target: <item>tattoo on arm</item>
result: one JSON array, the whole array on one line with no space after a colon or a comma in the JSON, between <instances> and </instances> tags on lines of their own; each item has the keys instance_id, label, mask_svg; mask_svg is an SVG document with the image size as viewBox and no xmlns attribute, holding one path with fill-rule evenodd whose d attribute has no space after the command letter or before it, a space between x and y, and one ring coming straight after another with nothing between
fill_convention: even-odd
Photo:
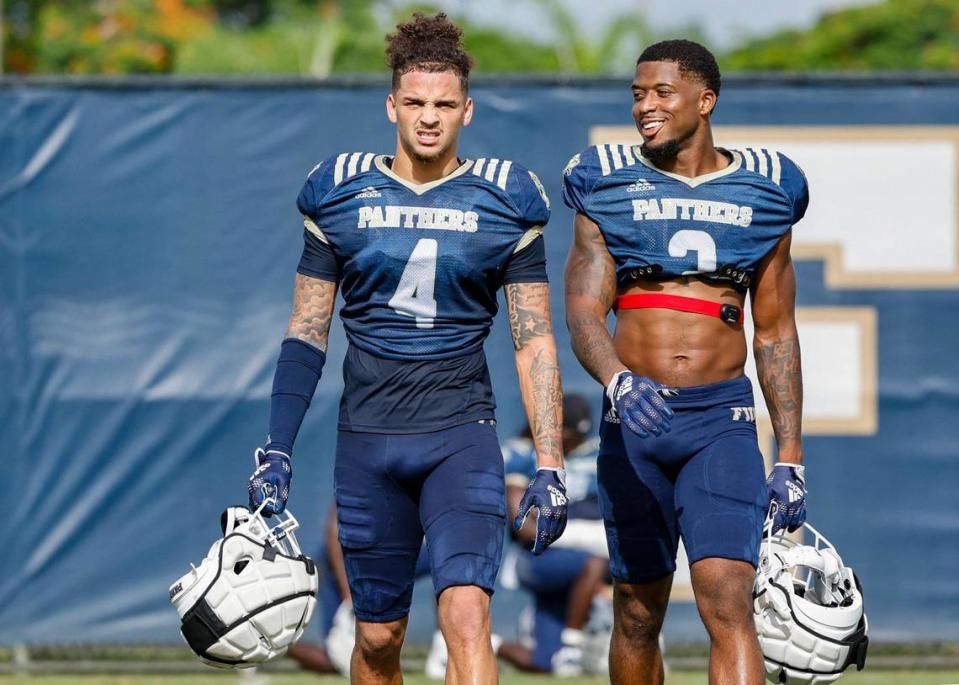
<instances>
[{"instance_id":1,"label":"tattoo on arm","mask_svg":"<svg viewBox=\"0 0 959 685\"><path fill-rule=\"evenodd\" d=\"M297 274L294 287L293 310L285 337L297 338L306 341L325 352L328 345L328 338L332 317L337 288L336 283Z\"/></svg>"},{"instance_id":2,"label":"tattoo on arm","mask_svg":"<svg viewBox=\"0 0 959 685\"><path fill-rule=\"evenodd\" d=\"M614 303L617 295L615 265L597 225L583 217L577 216L574 243L570 251L565 271L566 319L574 352L582 365L600 384L605 384L610 376L624 366L619 359L606 323L606 318Z\"/></svg>"},{"instance_id":3,"label":"tattoo on arm","mask_svg":"<svg viewBox=\"0 0 959 685\"><path fill-rule=\"evenodd\" d=\"M552 329L549 304L549 294L548 283L518 283L506 285L505 294L507 302L509 323L514 347L517 351L523 349L530 340L536 337L544 335L552 335Z\"/></svg>"},{"instance_id":4,"label":"tattoo on arm","mask_svg":"<svg viewBox=\"0 0 959 685\"><path fill-rule=\"evenodd\" d=\"M530 380L532 389L533 409L531 420L531 432L539 455L548 459L550 463L562 463L562 430L560 409L562 405L562 391L558 364L555 349L545 348L537 351L530 366Z\"/></svg>"},{"instance_id":5,"label":"tattoo on arm","mask_svg":"<svg viewBox=\"0 0 959 685\"><path fill-rule=\"evenodd\" d=\"M777 442L781 450L786 444L799 442L801 435L802 404L803 396L800 347L797 336L762 343L758 341L754 348L759 381L765 397Z\"/></svg>"}]
</instances>

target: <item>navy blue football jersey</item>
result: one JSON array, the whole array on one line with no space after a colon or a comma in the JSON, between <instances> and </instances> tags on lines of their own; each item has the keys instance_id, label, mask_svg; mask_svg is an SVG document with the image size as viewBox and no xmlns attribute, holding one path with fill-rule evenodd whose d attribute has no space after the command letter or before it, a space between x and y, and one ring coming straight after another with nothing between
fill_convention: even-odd
<instances>
[{"instance_id":1,"label":"navy blue football jersey","mask_svg":"<svg viewBox=\"0 0 959 685\"><path fill-rule=\"evenodd\" d=\"M497 310L497 290L506 283L546 282L545 254L541 232L549 217L549 201L536 175L517 164L499 159L467 160L442 180L418 185L396 176L391 169L392 158L365 153L346 153L330 158L313 169L297 200L307 229L299 273L338 282L344 303L339 311L350 343L343 365L344 386L338 426L343 430L385 433L422 433L494 417L495 404L482 345Z\"/></svg>"},{"instance_id":2,"label":"navy blue football jersey","mask_svg":"<svg viewBox=\"0 0 959 685\"><path fill-rule=\"evenodd\" d=\"M549 217L549 202L537 176L518 164L500 159L467 160L444 179L419 185L398 177L391 169L392 157L367 153L344 153L321 162L311 173L297 200L308 231L331 248L339 267L339 287L345 302L340 312L350 343L379 358L403 360L445 359L480 350L497 310L496 291L502 286L510 259L536 241Z\"/></svg>"},{"instance_id":3,"label":"navy blue football jersey","mask_svg":"<svg viewBox=\"0 0 959 685\"><path fill-rule=\"evenodd\" d=\"M716 172L691 179L660 170L642 156L638 146L608 144L593 146L573 157L564 171L564 199L567 205L592 219L598 225L616 265L618 286L624 287L636 280L666 279L689 274L732 283L744 290L750 285L759 262L804 214L808 203L808 187L803 173L791 159L775 151L762 149L729 150L730 165Z\"/></svg>"}]
</instances>

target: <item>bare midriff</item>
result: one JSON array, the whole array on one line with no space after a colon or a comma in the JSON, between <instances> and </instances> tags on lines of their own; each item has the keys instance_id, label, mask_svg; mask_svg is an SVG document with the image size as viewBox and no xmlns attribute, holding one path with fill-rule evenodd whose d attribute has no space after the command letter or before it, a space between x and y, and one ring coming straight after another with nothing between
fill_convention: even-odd
<instances>
[{"instance_id":1,"label":"bare midriff","mask_svg":"<svg viewBox=\"0 0 959 685\"><path fill-rule=\"evenodd\" d=\"M725 322L717 317L660 308L618 310L614 342L619 359L635 373L647 376L662 384L674 387L687 387L721 382L743 376L747 354L743 325ZM637 281L619 294L657 293L696 298L744 307L745 295L729 285L715 284L692 277L683 277L672 280L651 282Z\"/></svg>"}]
</instances>

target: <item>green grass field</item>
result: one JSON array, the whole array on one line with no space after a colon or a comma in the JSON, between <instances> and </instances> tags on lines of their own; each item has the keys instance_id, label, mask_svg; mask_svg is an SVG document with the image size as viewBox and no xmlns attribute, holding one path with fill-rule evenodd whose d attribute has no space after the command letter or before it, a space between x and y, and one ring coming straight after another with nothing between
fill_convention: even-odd
<instances>
[{"instance_id":1,"label":"green grass field","mask_svg":"<svg viewBox=\"0 0 959 685\"><path fill-rule=\"evenodd\" d=\"M318 677L305 674L273 674L245 677L230 673L212 674L143 675L139 674L117 675L0 675L0 684L21 685L343 685L348 681L334 677ZM959 685L959 671L914 671L878 671L846 674L839 682L843 685ZM608 680L595 678L581 679L561 679L505 673L501 678L502 685L546 685L551 682L565 685L606 685ZM666 685L703 685L707 683L706 674L701 672L676 672L666 679ZM412 674L405 679L406 685L436 685L436 681L429 680L420 674Z\"/></svg>"}]
</instances>

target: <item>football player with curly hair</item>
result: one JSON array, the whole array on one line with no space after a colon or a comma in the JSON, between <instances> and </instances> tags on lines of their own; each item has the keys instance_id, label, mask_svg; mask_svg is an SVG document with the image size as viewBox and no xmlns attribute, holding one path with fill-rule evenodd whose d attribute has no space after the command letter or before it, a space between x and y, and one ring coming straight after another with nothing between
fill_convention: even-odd
<instances>
[{"instance_id":1,"label":"football player with curly hair","mask_svg":"<svg viewBox=\"0 0 959 685\"><path fill-rule=\"evenodd\" d=\"M537 511L537 551L541 551L561 534L566 522L560 377L551 321L542 231L549 218L549 202L537 176L517 163L501 158L463 159L457 155L460 132L474 116L467 83L472 62L461 45L461 31L444 16L416 15L387 38L387 56L393 77L385 113L397 129L394 155L347 151L324 160L310 174L297 199L305 224L303 253L295 279L292 313L275 374L267 445L257 451L257 468L250 480L251 505L257 506L267 494L276 497L275 511L282 510L289 492L293 443L322 371L337 291L344 300L339 312L348 338L334 471L338 529L357 625L350 677L357 683L398 683L416 561L425 534L438 606L438 621L449 649L448 683L495 683L498 677L490 640L490 600L500 563L505 515L504 471L495 428L494 403L483 347L497 309L497 290L505 292L522 400L531 426L539 467L520 508L520 520Z\"/></svg>"}]
</instances>

